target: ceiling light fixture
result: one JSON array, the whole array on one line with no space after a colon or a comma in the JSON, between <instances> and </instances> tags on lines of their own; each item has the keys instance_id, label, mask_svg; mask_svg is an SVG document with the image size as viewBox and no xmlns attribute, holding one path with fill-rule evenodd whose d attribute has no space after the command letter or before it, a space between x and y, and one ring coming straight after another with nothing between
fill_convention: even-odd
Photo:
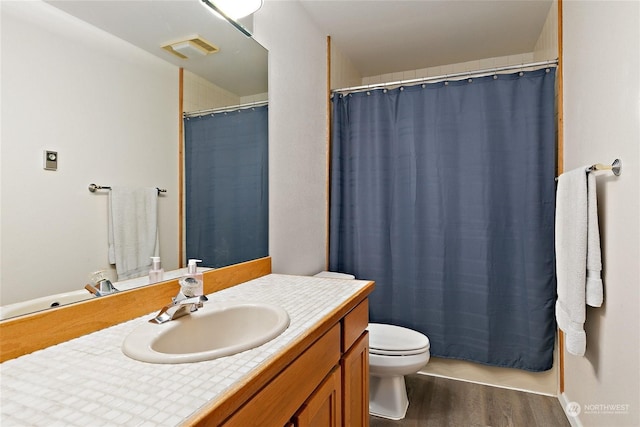
<instances>
[{"instance_id":1,"label":"ceiling light fixture","mask_svg":"<svg viewBox=\"0 0 640 427\"><path fill-rule=\"evenodd\" d=\"M263 4L263 0L200 0L200 3L215 15L224 19L225 19L246 35L251 37L251 34L241 25L237 23L237 20L250 15L259 10Z\"/></svg>"},{"instance_id":2,"label":"ceiling light fixture","mask_svg":"<svg viewBox=\"0 0 640 427\"><path fill-rule=\"evenodd\" d=\"M213 5L216 12L221 12L225 16L235 20L245 17L254 13L260 9L263 4L263 0L206 0L208 1L201 0L203 4L205 4L210 7Z\"/></svg>"}]
</instances>

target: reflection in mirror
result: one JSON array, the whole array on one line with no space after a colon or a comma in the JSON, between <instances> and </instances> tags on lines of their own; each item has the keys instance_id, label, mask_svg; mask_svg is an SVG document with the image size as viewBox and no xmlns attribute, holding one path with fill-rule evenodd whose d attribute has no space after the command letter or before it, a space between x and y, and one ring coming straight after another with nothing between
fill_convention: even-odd
<instances>
[{"instance_id":1,"label":"reflection in mirror","mask_svg":"<svg viewBox=\"0 0 640 427\"><path fill-rule=\"evenodd\" d=\"M267 52L258 43L242 34L226 22L206 13L196 0L158 2L114 1L101 2L63 1L3 2L1 14L2 44L2 105L2 119L1 174L0 302L2 306L44 297L77 292L92 297L84 288L90 273L104 269L118 289L124 289L107 257L108 191L88 192L89 183L111 186L160 187L168 190L158 198L158 214L160 253L167 281L170 271L180 271L179 234L180 77L180 68L184 68L184 100L185 112L265 100L267 95ZM160 47L196 34L216 45L220 51L211 55L182 59ZM58 152L58 166L56 171L44 169L43 155L46 150ZM134 280L136 286L148 284L147 276Z\"/></svg>"},{"instance_id":2,"label":"reflection in mirror","mask_svg":"<svg viewBox=\"0 0 640 427\"><path fill-rule=\"evenodd\" d=\"M201 4L209 10L213 14L226 20L244 34L251 37L251 34L247 28L242 23L240 19L251 15L261 8L264 0L246 0L242 1L228 0L214 0L213 2L208 0L200 0Z\"/></svg>"},{"instance_id":3,"label":"reflection in mirror","mask_svg":"<svg viewBox=\"0 0 640 427\"><path fill-rule=\"evenodd\" d=\"M206 113L185 114L185 196L186 252L188 258L200 258L205 266L220 267L268 256L268 106L254 102L237 107L211 110Z\"/></svg>"}]
</instances>

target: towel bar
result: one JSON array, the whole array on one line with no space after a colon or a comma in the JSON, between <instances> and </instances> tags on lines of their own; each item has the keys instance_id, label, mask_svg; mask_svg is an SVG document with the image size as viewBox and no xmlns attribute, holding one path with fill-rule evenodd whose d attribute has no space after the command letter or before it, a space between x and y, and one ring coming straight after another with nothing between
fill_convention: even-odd
<instances>
[{"instance_id":1,"label":"towel bar","mask_svg":"<svg viewBox=\"0 0 640 427\"><path fill-rule=\"evenodd\" d=\"M592 171L599 170L610 170L615 174L613 175L619 176L621 173L621 160L619 159L615 159L613 163L609 166L600 163L592 165L588 167L584 170L588 173Z\"/></svg>"},{"instance_id":2,"label":"towel bar","mask_svg":"<svg viewBox=\"0 0 640 427\"><path fill-rule=\"evenodd\" d=\"M92 183L92 184L89 185L88 188L90 192L94 192L98 190L103 190L103 189L107 190L111 190L111 187L109 186L103 186L97 185ZM165 189L163 189L156 187L158 193L165 193L168 191Z\"/></svg>"},{"instance_id":3,"label":"towel bar","mask_svg":"<svg viewBox=\"0 0 640 427\"><path fill-rule=\"evenodd\" d=\"M586 167L585 172L588 173L599 170L611 170L615 176L620 176L622 164L620 159L615 159L613 163L609 166L601 163L596 164ZM555 179L556 183L559 180L557 176Z\"/></svg>"}]
</instances>

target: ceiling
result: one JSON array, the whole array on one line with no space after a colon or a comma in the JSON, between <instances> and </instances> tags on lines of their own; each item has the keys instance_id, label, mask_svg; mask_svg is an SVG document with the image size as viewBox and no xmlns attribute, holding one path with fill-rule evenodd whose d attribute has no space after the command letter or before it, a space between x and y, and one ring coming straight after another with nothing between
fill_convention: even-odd
<instances>
[{"instance_id":1,"label":"ceiling","mask_svg":"<svg viewBox=\"0 0 640 427\"><path fill-rule=\"evenodd\" d=\"M532 52L541 32L553 0L351 0L299 0L321 31L331 36L332 44L348 58L363 77L457 63L488 58Z\"/></svg>"},{"instance_id":2,"label":"ceiling","mask_svg":"<svg viewBox=\"0 0 640 427\"><path fill-rule=\"evenodd\" d=\"M159 1L107 0L44 0L49 4L92 25L131 43L177 66L182 67L239 96L253 95L267 92L267 51L253 39L245 36L230 24L208 12L197 0L163 0ZM193 35L198 35L220 48L219 52L205 56L181 59L163 50L161 45L185 39Z\"/></svg>"},{"instance_id":3,"label":"ceiling","mask_svg":"<svg viewBox=\"0 0 640 427\"><path fill-rule=\"evenodd\" d=\"M348 58L363 77L502 56L532 52L544 25L553 0L298 0L321 32L331 36L332 44ZM266 92L266 69L258 69L253 63L266 63L267 52L253 40L242 35L229 24L204 11L198 0L124 1L118 0L45 0L50 4L171 62L187 69L241 96ZM181 60L162 50L160 44L197 34L220 47L220 52L198 59Z\"/></svg>"}]
</instances>

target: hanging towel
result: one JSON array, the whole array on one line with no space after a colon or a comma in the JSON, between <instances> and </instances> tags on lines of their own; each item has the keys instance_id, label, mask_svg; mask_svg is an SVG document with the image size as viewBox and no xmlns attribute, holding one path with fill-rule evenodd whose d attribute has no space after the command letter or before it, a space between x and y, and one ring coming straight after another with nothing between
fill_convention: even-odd
<instances>
[{"instance_id":1,"label":"hanging towel","mask_svg":"<svg viewBox=\"0 0 640 427\"><path fill-rule=\"evenodd\" d=\"M584 329L584 323L586 319L586 304L595 307L601 306L603 299L603 293L601 277L601 261L600 242L598 226L595 176L585 171L588 165L560 175L558 180L556 210L555 242L556 254L557 286L556 317L559 328L565 333L567 352L583 357L586 349L586 335Z\"/></svg>"},{"instance_id":2,"label":"hanging towel","mask_svg":"<svg viewBox=\"0 0 640 427\"><path fill-rule=\"evenodd\" d=\"M159 256L159 246L157 224L157 199L158 193L156 188L140 188L112 187L109 196L109 210L108 229L109 243L108 254L110 263L115 265L119 281L138 277L148 274L152 256Z\"/></svg>"}]
</instances>

